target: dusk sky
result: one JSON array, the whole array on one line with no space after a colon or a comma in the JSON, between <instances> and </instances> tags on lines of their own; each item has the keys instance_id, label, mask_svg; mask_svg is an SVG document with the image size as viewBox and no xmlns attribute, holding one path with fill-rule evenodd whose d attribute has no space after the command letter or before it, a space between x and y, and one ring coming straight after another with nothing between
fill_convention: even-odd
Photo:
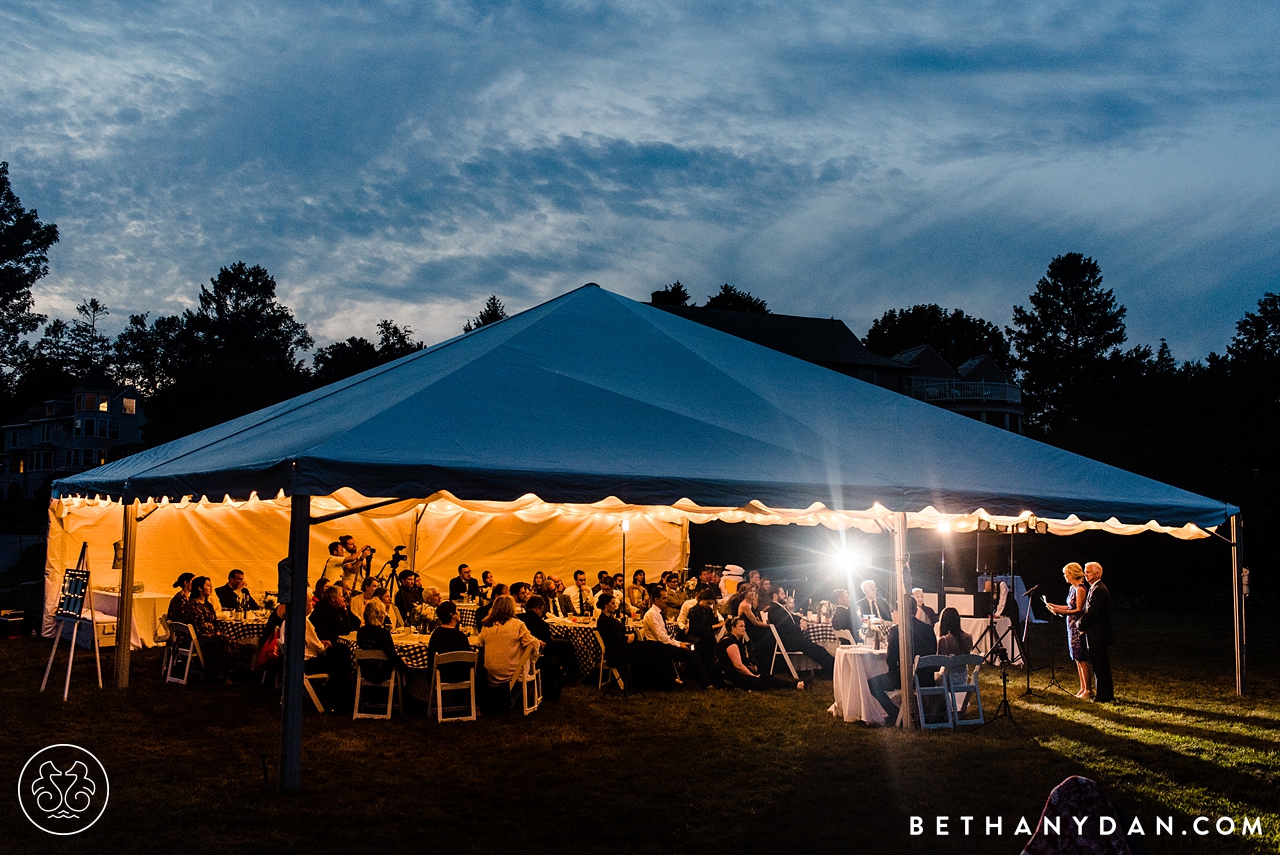
<instances>
[{"instance_id":1,"label":"dusk sky","mask_svg":"<svg viewBox=\"0 0 1280 855\"><path fill-rule=\"evenodd\" d=\"M429 343L453 336L493 292L515 313L589 281L638 299L679 278L700 303L726 281L764 298L775 312L842 317L859 336L885 310L931 301L1005 325L1055 255L1078 250L1095 258L1128 314L1130 344L1168 340L1179 360L1223 351L1240 316L1280 284L1280 11L1276 4L968 3L418 3L64 3L41 1L0 6L0 152L19 198L62 232L36 294L38 311L69 318L81 299L96 296L112 308L107 330L115 333L132 312L174 313L194 304L199 285L236 260L263 265L277 277L280 294L321 344L355 334L373 338L380 317L408 324Z\"/></svg>"}]
</instances>

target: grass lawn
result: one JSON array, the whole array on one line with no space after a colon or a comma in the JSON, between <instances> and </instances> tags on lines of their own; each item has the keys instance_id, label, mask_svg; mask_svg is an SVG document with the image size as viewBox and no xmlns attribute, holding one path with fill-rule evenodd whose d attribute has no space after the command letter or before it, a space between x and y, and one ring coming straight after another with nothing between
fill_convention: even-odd
<instances>
[{"instance_id":1,"label":"grass lawn","mask_svg":"<svg viewBox=\"0 0 1280 855\"><path fill-rule=\"evenodd\" d=\"M1252 694L1235 699L1228 618L1193 624L1189 613L1128 613L1118 615L1113 656L1120 706L1093 705L1057 691L1024 700L1021 671L1009 687L1021 733L1006 722L955 733L909 733L837 722L825 712L832 699L829 681L808 692L679 691L623 701L580 687L527 718L515 715L440 726L420 712L384 723L306 713L302 793L283 795L264 785L263 757L274 784L279 715L278 695L257 684L169 686L160 683L158 651L136 654L130 691L97 690L89 657L76 666L69 703L60 701L60 687L36 692L50 645L46 639L0 640L0 778L11 789L26 758L47 744L70 741L95 752L111 775L111 804L94 828L68 841L46 836L25 821L12 795L1 799L0 851L204 852L275 851L616 852L1019 852L1027 836L1012 833L1021 816L1034 826L1049 790L1070 774L1093 776L1123 809L1142 820L1150 853L1280 851L1280 622L1254 617L1250 629ZM1190 823L1197 816L1261 817L1263 836L1195 836ZM1051 641L1065 651L1061 625L1034 628L1032 655L1042 660ZM937 815L950 816L950 837L909 835L909 816L923 816L930 833ZM1174 817L1175 836L1155 837L1155 817ZM999 702L999 680L983 682L988 711ZM1059 656L1059 679L1074 691L1075 670ZM1002 836L983 836L986 816L1003 818ZM970 837L962 836L961 815L977 817ZM1036 688L1048 682L1048 669L1032 676Z\"/></svg>"}]
</instances>

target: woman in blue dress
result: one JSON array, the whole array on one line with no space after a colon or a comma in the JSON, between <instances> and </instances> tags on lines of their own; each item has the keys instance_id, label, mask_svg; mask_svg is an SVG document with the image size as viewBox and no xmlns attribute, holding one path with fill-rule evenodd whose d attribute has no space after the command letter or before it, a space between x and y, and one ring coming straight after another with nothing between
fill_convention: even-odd
<instances>
[{"instance_id":1,"label":"woman in blue dress","mask_svg":"<svg viewBox=\"0 0 1280 855\"><path fill-rule=\"evenodd\" d=\"M1087 591L1083 570L1080 564L1073 562L1063 566L1063 576L1071 586L1068 595L1065 606L1053 604L1047 605L1051 611L1066 618L1069 651L1070 657L1077 665L1081 687L1076 696L1083 699L1088 697L1091 678L1091 669L1086 641L1079 627L1079 618L1083 614Z\"/></svg>"}]
</instances>

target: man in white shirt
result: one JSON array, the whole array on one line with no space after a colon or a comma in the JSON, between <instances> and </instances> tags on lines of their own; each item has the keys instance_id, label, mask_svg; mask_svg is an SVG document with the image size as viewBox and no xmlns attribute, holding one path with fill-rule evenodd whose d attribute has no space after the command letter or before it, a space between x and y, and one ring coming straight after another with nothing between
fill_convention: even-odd
<instances>
[{"instance_id":1,"label":"man in white shirt","mask_svg":"<svg viewBox=\"0 0 1280 855\"><path fill-rule=\"evenodd\" d=\"M651 592L651 605L643 618L642 634L644 639L658 644L664 656L674 662L684 663L702 688L709 688L711 684L705 668L700 658L693 653L692 645L672 639L666 629L664 614L667 599L665 589L655 585Z\"/></svg>"},{"instance_id":2,"label":"man in white shirt","mask_svg":"<svg viewBox=\"0 0 1280 855\"><path fill-rule=\"evenodd\" d=\"M329 553L325 561L321 576L331 584L343 578L343 565L348 555L339 540L329 543Z\"/></svg>"},{"instance_id":3,"label":"man in white shirt","mask_svg":"<svg viewBox=\"0 0 1280 855\"><path fill-rule=\"evenodd\" d=\"M343 704L347 704L347 711L351 702L350 679L351 662L349 650L343 645L334 645L328 641L320 639L312 622L305 618L304 674L326 674L330 677L317 693L329 711L340 711ZM280 655L285 656L286 627L288 622L287 617L279 626ZM308 618L314 608L309 596L305 601L305 614Z\"/></svg>"},{"instance_id":4,"label":"man in white shirt","mask_svg":"<svg viewBox=\"0 0 1280 855\"><path fill-rule=\"evenodd\" d=\"M586 584L586 575L584 570L576 570L573 575L575 584L566 589L565 593L568 597L574 614L580 616L591 616L595 610L595 596Z\"/></svg>"}]
</instances>

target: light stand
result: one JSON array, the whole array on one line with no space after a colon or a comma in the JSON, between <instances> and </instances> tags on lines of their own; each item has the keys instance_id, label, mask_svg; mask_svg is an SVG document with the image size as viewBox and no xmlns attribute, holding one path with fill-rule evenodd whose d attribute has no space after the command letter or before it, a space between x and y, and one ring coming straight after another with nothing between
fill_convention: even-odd
<instances>
[{"instance_id":1,"label":"light stand","mask_svg":"<svg viewBox=\"0 0 1280 855\"><path fill-rule=\"evenodd\" d=\"M943 535L941 546L941 591L939 597L939 616L946 607L946 588L945 571L946 549L946 539L945 535L949 534L951 530L951 523L945 520L939 523L938 528L939 533Z\"/></svg>"},{"instance_id":2,"label":"light stand","mask_svg":"<svg viewBox=\"0 0 1280 855\"><path fill-rule=\"evenodd\" d=\"M622 563L623 581L624 587L627 583L626 568L626 537L630 527L630 520L624 519L620 524L622 535ZM625 593L624 600L625 602Z\"/></svg>"},{"instance_id":3,"label":"light stand","mask_svg":"<svg viewBox=\"0 0 1280 855\"><path fill-rule=\"evenodd\" d=\"M995 714L980 726L979 729L993 723L1001 718L1006 718L1021 733L1025 735L1025 731L1016 721L1013 717L1008 697L1008 675L1009 661L1003 654L1003 649L1001 651L1000 663L1002 684L1002 699L996 710Z\"/></svg>"},{"instance_id":4,"label":"light stand","mask_svg":"<svg viewBox=\"0 0 1280 855\"><path fill-rule=\"evenodd\" d=\"M1049 645L1050 653L1050 660L1051 676L1050 680L1046 686L1046 691L1055 687L1064 692L1068 691L1059 683L1056 677L1056 656L1054 652L1055 645L1051 641ZM1057 616L1051 610L1051 615Z\"/></svg>"},{"instance_id":5,"label":"light stand","mask_svg":"<svg viewBox=\"0 0 1280 855\"><path fill-rule=\"evenodd\" d=\"M1027 640L1032 614L1031 601L1029 596L1028 601L1027 613L1025 617L1020 646L1026 678L1026 689L1021 697L1040 696L1031 688L1030 677L1032 669L1029 658ZM1026 593L1030 594L1038 589L1038 585Z\"/></svg>"}]
</instances>

